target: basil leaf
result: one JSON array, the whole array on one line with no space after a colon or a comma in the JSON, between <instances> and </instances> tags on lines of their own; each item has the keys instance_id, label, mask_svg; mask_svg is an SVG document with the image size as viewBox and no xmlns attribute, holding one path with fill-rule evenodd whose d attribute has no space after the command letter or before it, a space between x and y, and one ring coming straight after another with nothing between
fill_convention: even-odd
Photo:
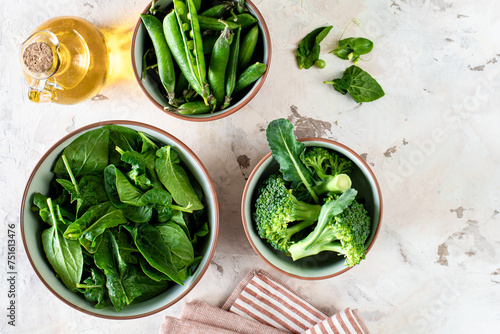
<instances>
[{"instance_id":1,"label":"basil leaf","mask_svg":"<svg viewBox=\"0 0 500 334\"><path fill-rule=\"evenodd\" d=\"M170 193L175 202L182 206L189 207L193 210L199 210L204 207L194 190L191 184L188 176L185 170L180 164L180 160L177 152L170 146L164 146L157 151L157 157L155 163L155 168L161 182Z\"/></svg>"},{"instance_id":2,"label":"basil leaf","mask_svg":"<svg viewBox=\"0 0 500 334\"><path fill-rule=\"evenodd\" d=\"M278 119L269 123L266 132L267 140L273 156L278 163L284 179L292 182L292 187L295 188L301 184L305 185L315 202L319 202L318 198L312 189L312 173L301 161L300 156L305 149L305 145L296 139L293 130L293 126L287 119Z\"/></svg>"},{"instance_id":3,"label":"basil leaf","mask_svg":"<svg viewBox=\"0 0 500 334\"><path fill-rule=\"evenodd\" d=\"M308 69L313 66L315 61L319 59L320 51L320 44L323 39L328 35L333 26L328 26L326 27L321 27L314 30L305 37L301 41L296 51L296 58L300 69Z\"/></svg>"},{"instance_id":4,"label":"basil leaf","mask_svg":"<svg viewBox=\"0 0 500 334\"><path fill-rule=\"evenodd\" d=\"M335 89L344 95L349 93L355 102L370 102L378 99L384 96L385 93L377 81L369 74L355 65L353 65L346 69L342 77L342 78L323 82L326 84L332 84Z\"/></svg>"},{"instance_id":5,"label":"basil leaf","mask_svg":"<svg viewBox=\"0 0 500 334\"><path fill-rule=\"evenodd\" d=\"M48 260L56 273L70 290L76 289L76 285L80 282L83 270L83 256L81 246L77 240L69 240L64 238L63 234L65 227L65 223L61 216L58 205L53 205L50 197L47 202L52 222L52 226L42 233L42 244Z\"/></svg>"}]
</instances>

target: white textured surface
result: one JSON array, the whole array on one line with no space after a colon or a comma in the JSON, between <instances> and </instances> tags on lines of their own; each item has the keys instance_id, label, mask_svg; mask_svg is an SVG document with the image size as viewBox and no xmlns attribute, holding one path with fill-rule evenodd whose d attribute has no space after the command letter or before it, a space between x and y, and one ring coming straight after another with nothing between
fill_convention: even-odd
<instances>
[{"instance_id":1,"label":"white textured surface","mask_svg":"<svg viewBox=\"0 0 500 334\"><path fill-rule=\"evenodd\" d=\"M500 3L496 1L392 0L295 0L255 1L269 25L274 47L270 73L263 88L251 103L234 115L211 123L192 123L175 119L154 108L141 92L132 76L126 77L104 88L99 98L74 106L32 104L27 99L17 53L20 45L36 26L50 18L61 15L79 15L102 27L121 31L125 50L138 14L147 4L148 0L26 1L2 1L0 5L0 218L0 239L7 240L6 224L13 223L17 225L17 327L7 326L7 286L5 278L0 279L0 333L157 333L164 315L179 316L184 302L197 299L219 307L250 269L266 269L285 281L316 305L330 312L347 307L358 308L374 333L486 333L498 331L500 324L500 287L499 164L500 46ZM93 122L110 119L129 119L153 124L170 132L190 146L207 167L216 185L221 206L221 229L218 247L211 266L202 280L187 297L168 310L145 318L130 321L110 321L87 316L68 307L56 298L40 283L25 255L19 234L19 209L25 183L38 159L58 139L72 130ZM339 277L321 281L300 281L274 272L254 253L246 239L240 219L240 199L246 178L267 149L263 130L269 121L284 116L299 125L297 136L321 136L339 141L361 154L372 167L382 187L385 206L381 232L375 245L362 265ZM348 63L328 54L346 23L355 16L362 21L361 27L350 26L350 34L371 38L375 45L372 61L359 64L375 77L385 89L387 96L375 102L358 105L321 82L339 76ZM293 51L301 38L316 27L327 24L335 26L322 45L322 58L328 63L325 69L298 70ZM0 247L0 272L6 272L7 246L4 241ZM129 67L129 53L125 51L123 61Z\"/></svg>"}]
</instances>

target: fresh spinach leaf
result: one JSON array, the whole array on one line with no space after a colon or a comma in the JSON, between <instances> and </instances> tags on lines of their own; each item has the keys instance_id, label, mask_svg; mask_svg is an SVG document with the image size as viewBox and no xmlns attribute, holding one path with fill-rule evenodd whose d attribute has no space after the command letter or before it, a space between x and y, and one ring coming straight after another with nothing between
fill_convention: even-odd
<instances>
[{"instance_id":1,"label":"fresh spinach leaf","mask_svg":"<svg viewBox=\"0 0 500 334\"><path fill-rule=\"evenodd\" d=\"M86 132L78 137L65 148L62 153L67 159L69 166L75 177L89 174L96 175L101 175L104 169L108 164L108 154L109 132L106 128L100 128ZM61 157L56 162L53 172L58 175L69 176Z\"/></svg>"},{"instance_id":2,"label":"fresh spinach leaf","mask_svg":"<svg viewBox=\"0 0 500 334\"><path fill-rule=\"evenodd\" d=\"M190 237L190 234L189 229L184 218L184 216L183 212L177 210L173 210L172 215L172 216L169 221L175 223L181 227L188 237Z\"/></svg>"},{"instance_id":3,"label":"fresh spinach leaf","mask_svg":"<svg viewBox=\"0 0 500 334\"><path fill-rule=\"evenodd\" d=\"M209 234L209 228L207 223L205 223L201 225L201 226L194 234L192 239L192 243L193 245L197 245L199 239Z\"/></svg>"},{"instance_id":4,"label":"fresh spinach leaf","mask_svg":"<svg viewBox=\"0 0 500 334\"><path fill-rule=\"evenodd\" d=\"M301 184L305 186L310 193L316 203L319 203L318 196L314 193L313 189L312 173L301 161L300 156L305 149L305 145L297 140L293 131L293 126L287 119L277 119L269 123L266 132L267 141L271 150L272 156L278 163L284 179L292 182L292 187L295 188Z\"/></svg>"},{"instance_id":5,"label":"fresh spinach leaf","mask_svg":"<svg viewBox=\"0 0 500 334\"><path fill-rule=\"evenodd\" d=\"M52 226L52 219L49 208L47 203L48 197L40 193L35 193L33 200L34 207L32 207L32 211L38 211L38 213L43 221L47 223Z\"/></svg>"},{"instance_id":6,"label":"fresh spinach leaf","mask_svg":"<svg viewBox=\"0 0 500 334\"><path fill-rule=\"evenodd\" d=\"M329 53L333 53L340 58L346 60L352 60L355 66L362 55L367 54L371 52L373 48L373 43L371 40L361 37L351 37L343 39L344 34L347 29L352 22L359 26L361 22L357 19L353 18L347 25L339 38L338 47Z\"/></svg>"},{"instance_id":7,"label":"fresh spinach leaf","mask_svg":"<svg viewBox=\"0 0 500 334\"><path fill-rule=\"evenodd\" d=\"M117 229L112 229L110 230L113 234L115 238L121 258L128 264L133 264L135 265L139 263L138 257L140 257L140 253L135 244L131 238L129 233L125 233L120 227Z\"/></svg>"},{"instance_id":8,"label":"fresh spinach leaf","mask_svg":"<svg viewBox=\"0 0 500 334\"><path fill-rule=\"evenodd\" d=\"M145 204L141 199L144 193L142 192L130 183L130 182L120 170L115 167L116 187L117 192L119 197L119 200L123 203L128 204L134 206L144 206Z\"/></svg>"},{"instance_id":9,"label":"fresh spinach leaf","mask_svg":"<svg viewBox=\"0 0 500 334\"><path fill-rule=\"evenodd\" d=\"M175 202L184 207L189 207L193 210L198 210L203 209L203 205L194 190L184 169L180 164L180 160L177 152L170 146L164 146L156 152L157 157L155 163L155 169L161 182L170 193L172 196Z\"/></svg>"},{"instance_id":10,"label":"fresh spinach leaf","mask_svg":"<svg viewBox=\"0 0 500 334\"><path fill-rule=\"evenodd\" d=\"M163 292L171 285L171 281L165 280L156 281L147 276L141 269L137 267L133 267L135 274L135 281L134 283L136 287L142 294L135 299L134 298L133 304L141 302L151 298Z\"/></svg>"},{"instance_id":11,"label":"fresh spinach leaf","mask_svg":"<svg viewBox=\"0 0 500 334\"><path fill-rule=\"evenodd\" d=\"M71 198L71 202L77 201L75 214L79 216L81 212L85 212L89 207L109 200L105 188L102 178L92 175L86 175L81 177L80 182L79 180L78 185L73 177L71 181L64 179L55 179L60 185L70 193ZM71 170L69 170L69 174L71 175Z\"/></svg>"},{"instance_id":12,"label":"fresh spinach leaf","mask_svg":"<svg viewBox=\"0 0 500 334\"><path fill-rule=\"evenodd\" d=\"M183 282L180 277L178 270L172 262L172 254L170 249L166 244L163 239L160 232L154 227L148 224L140 224L130 231L133 238L138 249L150 265L159 271L165 274L178 284L183 285Z\"/></svg>"},{"instance_id":13,"label":"fresh spinach leaf","mask_svg":"<svg viewBox=\"0 0 500 334\"><path fill-rule=\"evenodd\" d=\"M139 260L140 266L143 271L147 276L153 280L158 282L164 280L171 281L170 277L154 268L142 257Z\"/></svg>"},{"instance_id":14,"label":"fresh spinach leaf","mask_svg":"<svg viewBox=\"0 0 500 334\"><path fill-rule=\"evenodd\" d=\"M124 224L128 223L121 210L115 210L106 214L101 217L93 224L81 233L80 242L83 247L92 254L99 246L100 237L106 229L118 226Z\"/></svg>"},{"instance_id":15,"label":"fresh spinach leaf","mask_svg":"<svg viewBox=\"0 0 500 334\"><path fill-rule=\"evenodd\" d=\"M81 291L86 299L93 302L97 302L95 306L96 309L104 308L108 306L107 300L105 299L107 294L106 285L106 279L104 273L96 267L91 267L91 276L84 280L83 284L77 284L77 288Z\"/></svg>"},{"instance_id":16,"label":"fresh spinach leaf","mask_svg":"<svg viewBox=\"0 0 500 334\"><path fill-rule=\"evenodd\" d=\"M118 147L125 151L139 151L141 144L141 137L138 132L132 129L126 127L115 125L107 125L103 127L109 130L109 136L110 142L114 147Z\"/></svg>"},{"instance_id":17,"label":"fresh spinach leaf","mask_svg":"<svg viewBox=\"0 0 500 334\"><path fill-rule=\"evenodd\" d=\"M109 201L102 203L98 204L91 207L80 217L72 223L67 227L64 233L64 237L70 239L78 239L86 229L94 223L101 217L106 214L112 211L116 210Z\"/></svg>"},{"instance_id":18,"label":"fresh spinach leaf","mask_svg":"<svg viewBox=\"0 0 500 334\"><path fill-rule=\"evenodd\" d=\"M103 239L101 244L94 256L96 266L103 271L106 276L106 285L110 299L115 309L119 312L127 305L131 304L133 300L141 295L141 292L138 288L135 281L136 277L135 267L128 264L123 260L118 249L118 245L114 236L110 231L106 230L103 235Z\"/></svg>"},{"instance_id":19,"label":"fresh spinach leaf","mask_svg":"<svg viewBox=\"0 0 500 334\"><path fill-rule=\"evenodd\" d=\"M154 141L145 134L144 133L139 131L138 133L141 138L142 142L142 144L141 153L145 153L149 151L151 151L156 152L158 149L158 147Z\"/></svg>"},{"instance_id":20,"label":"fresh spinach leaf","mask_svg":"<svg viewBox=\"0 0 500 334\"><path fill-rule=\"evenodd\" d=\"M353 65L346 69L342 77L331 81L325 81L324 83L333 85L334 89L345 95L349 93L356 103L365 102L370 102L378 99L384 96L385 93L377 81L369 74L355 65Z\"/></svg>"},{"instance_id":21,"label":"fresh spinach leaf","mask_svg":"<svg viewBox=\"0 0 500 334\"><path fill-rule=\"evenodd\" d=\"M313 66L315 62L319 59L320 51L320 44L323 39L328 35L333 26L327 26L325 27L321 27L314 30L303 38L298 47L296 51L296 58L300 69L308 69Z\"/></svg>"},{"instance_id":22,"label":"fresh spinach leaf","mask_svg":"<svg viewBox=\"0 0 500 334\"><path fill-rule=\"evenodd\" d=\"M368 39L360 37L356 38L351 37L339 41L338 47L330 52L334 54L340 58L346 60L352 60L355 65L356 65L361 55L367 54L371 52L373 48L373 42Z\"/></svg>"},{"instance_id":23,"label":"fresh spinach leaf","mask_svg":"<svg viewBox=\"0 0 500 334\"><path fill-rule=\"evenodd\" d=\"M109 165L104 171L104 176L105 188L109 199L113 205L115 207L122 210L123 213L126 218L134 222L139 223L148 222L152 217L153 212L152 207L147 205L141 206L133 206L129 204L123 203L120 199L117 188L117 183L116 172L118 169L113 165Z\"/></svg>"},{"instance_id":24,"label":"fresh spinach leaf","mask_svg":"<svg viewBox=\"0 0 500 334\"><path fill-rule=\"evenodd\" d=\"M125 217L131 221L137 223L144 223L148 222L152 219L153 215L153 207L149 205L142 206L138 207L132 206L131 205L121 209Z\"/></svg>"},{"instance_id":25,"label":"fresh spinach leaf","mask_svg":"<svg viewBox=\"0 0 500 334\"><path fill-rule=\"evenodd\" d=\"M189 238L181 227L174 223L168 222L163 224L159 224L155 226L159 231L164 242L167 244L171 251L172 255L172 263L179 269L187 266L193 262L194 258L194 250Z\"/></svg>"},{"instance_id":26,"label":"fresh spinach leaf","mask_svg":"<svg viewBox=\"0 0 500 334\"><path fill-rule=\"evenodd\" d=\"M51 227L42 233L42 244L48 260L56 273L70 290L74 290L81 279L83 268L83 259L82 250L78 241L65 239L63 235L65 228L65 223L61 216L58 205L53 205L50 197L47 201L47 203L52 221Z\"/></svg>"},{"instance_id":27,"label":"fresh spinach leaf","mask_svg":"<svg viewBox=\"0 0 500 334\"><path fill-rule=\"evenodd\" d=\"M125 208L129 205L122 203L119 197L117 189L116 173L116 169L115 165L111 164L104 169L104 179L105 189L109 199L114 206L119 209Z\"/></svg>"},{"instance_id":28,"label":"fresh spinach leaf","mask_svg":"<svg viewBox=\"0 0 500 334\"><path fill-rule=\"evenodd\" d=\"M156 209L157 215L157 220L160 222L165 222L171 218L173 214L172 209L172 198L171 194L167 191L163 189L153 188L146 192L141 198L142 202L152 206Z\"/></svg>"}]
</instances>

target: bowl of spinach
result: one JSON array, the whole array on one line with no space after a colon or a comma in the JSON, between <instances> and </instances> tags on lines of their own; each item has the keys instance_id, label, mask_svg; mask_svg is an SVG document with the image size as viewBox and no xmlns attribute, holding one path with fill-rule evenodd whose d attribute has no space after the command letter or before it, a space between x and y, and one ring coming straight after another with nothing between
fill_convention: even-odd
<instances>
[{"instance_id":1,"label":"bowl of spinach","mask_svg":"<svg viewBox=\"0 0 500 334\"><path fill-rule=\"evenodd\" d=\"M137 318L158 312L174 304L186 295L202 278L213 256L218 238L219 218L218 200L213 182L203 164L187 146L170 134L153 126L132 121L107 121L88 125L69 134L60 140L46 152L35 167L25 188L20 217L23 243L32 266L44 285L63 302L82 312L99 317L115 319Z\"/></svg>"},{"instance_id":2,"label":"bowl of spinach","mask_svg":"<svg viewBox=\"0 0 500 334\"><path fill-rule=\"evenodd\" d=\"M265 133L271 152L265 155L252 171L244 188L241 205L242 220L246 235L255 252L268 264L276 270L292 277L309 280L330 278L341 274L364 261L367 254L374 244L380 229L383 209L381 191L374 173L365 161L351 149L340 143L324 138L295 138L293 125L287 119L278 119L269 123Z\"/></svg>"}]
</instances>

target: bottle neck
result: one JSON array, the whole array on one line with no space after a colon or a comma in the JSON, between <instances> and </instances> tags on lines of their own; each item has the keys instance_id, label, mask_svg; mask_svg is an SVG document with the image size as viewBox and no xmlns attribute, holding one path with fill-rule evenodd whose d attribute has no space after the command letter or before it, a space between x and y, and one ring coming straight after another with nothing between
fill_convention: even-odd
<instances>
[{"instance_id":1,"label":"bottle neck","mask_svg":"<svg viewBox=\"0 0 500 334\"><path fill-rule=\"evenodd\" d=\"M24 73L29 85L29 91L28 95L29 99L35 102L48 102L54 98L54 92L46 84L47 80L56 73L60 65L60 59L58 54L59 42L55 34L49 31L42 30L33 34L22 44L20 52L20 59Z\"/></svg>"}]
</instances>

